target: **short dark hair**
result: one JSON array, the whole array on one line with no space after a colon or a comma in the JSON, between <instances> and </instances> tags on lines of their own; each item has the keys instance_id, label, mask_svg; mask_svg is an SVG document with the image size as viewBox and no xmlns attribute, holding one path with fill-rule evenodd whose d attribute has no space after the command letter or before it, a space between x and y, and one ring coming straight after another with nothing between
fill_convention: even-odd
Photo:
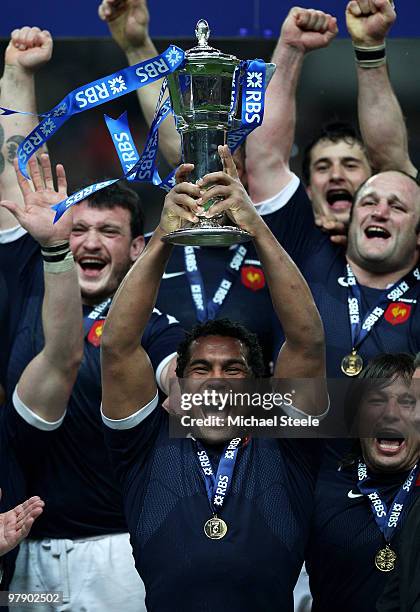
<instances>
[{"instance_id":1,"label":"short dark hair","mask_svg":"<svg viewBox=\"0 0 420 612\"><path fill-rule=\"evenodd\" d=\"M344 415L348 432L354 432L360 407L363 397L373 389L383 389L394 383L397 379L401 379L409 385L415 370L415 357L407 353L397 353L395 354L381 354L371 359L367 365L362 371L358 377L351 382L346 394L344 402ZM342 465L345 466L354 463L361 454L361 449L359 439L354 444L351 452L343 460Z\"/></svg>"},{"instance_id":2,"label":"short dark hair","mask_svg":"<svg viewBox=\"0 0 420 612\"><path fill-rule=\"evenodd\" d=\"M92 194L85 198L89 207L101 209L112 209L116 207L120 207L129 211L130 217L130 227L132 240L133 239L144 234L144 217L141 200L137 192L120 182L110 185ZM79 191L76 188L73 192ZM105 182L107 179L103 179ZM88 181L86 184L90 184Z\"/></svg>"},{"instance_id":3,"label":"short dark hair","mask_svg":"<svg viewBox=\"0 0 420 612\"><path fill-rule=\"evenodd\" d=\"M335 144L341 141L343 141L351 145L357 143L365 152L365 147L359 132L353 125L347 122L337 120L328 123L321 127L321 129L315 136L306 146L303 151L302 170L302 176L303 180L306 185L310 185L310 174L311 152L314 147L322 140L329 140Z\"/></svg>"},{"instance_id":4,"label":"short dark hair","mask_svg":"<svg viewBox=\"0 0 420 612\"><path fill-rule=\"evenodd\" d=\"M249 368L255 378L263 377L265 372L262 349L255 334L249 331L243 326L226 318L203 322L195 326L178 347L178 352L176 374L181 379L190 359L190 348L192 343L199 338L209 336L218 336L235 338L239 340L247 347L248 353L247 359Z\"/></svg>"}]
</instances>

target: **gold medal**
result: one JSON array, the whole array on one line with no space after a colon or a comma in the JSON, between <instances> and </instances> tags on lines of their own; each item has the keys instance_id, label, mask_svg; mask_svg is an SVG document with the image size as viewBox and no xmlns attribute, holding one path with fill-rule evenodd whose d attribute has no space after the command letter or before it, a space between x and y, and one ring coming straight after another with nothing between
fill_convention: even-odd
<instances>
[{"instance_id":1,"label":"gold medal","mask_svg":"<svg viewBox=\"0 0 420 612\"><path fill-rule=\"evenodd\" d=\"M355 349L353 349L350 354L342 358L341 365L341 369L343 373L350 377L356 376L362 371L363 367L363 360L361 356L357 353Z\"/></svg>"},{"instance_id":2,"label":"gold medal","mask_svg":"<svg viewBox=\"0 0 420 612\"><path fill-rule=\"evenodd\" d=\"M396 553L390 548L389 544L386 544L385 548L381 549L376 553L375 558L375 565L377 569L383 572L389 572L394 570L397 557Z\"/></svg>"},{"instance_id":3,"label":"gold medal","mask_svg":"<svg viewBox=\"0 0 420 612\"><path fill-rule=\"evenodd\" d=\"M228 529L226 523L220 518L215 515L213 517L207 520L204 526L204 531L207 537L214 540L223 538L226 534Z\"/></svg>"}]
</instances>

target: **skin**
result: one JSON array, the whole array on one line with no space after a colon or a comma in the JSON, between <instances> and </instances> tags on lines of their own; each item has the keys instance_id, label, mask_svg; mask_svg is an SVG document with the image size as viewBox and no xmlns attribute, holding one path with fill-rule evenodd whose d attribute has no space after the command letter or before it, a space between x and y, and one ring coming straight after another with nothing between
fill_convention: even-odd
<instances>
[{"instance_id":1,"label":"skin","mask_svg":"<svg viewBox=\"0 0 420 612\"><path fill-rule=\"evenodd\" d=\"M199 337L190 347L190 359L184 371L184 378L182 384L183 393L201 393L205 390L214 390L227 393L230 388L228 381L248 378L252 376L247 359L247 350L240 340L232 337L212 336ZM204 427L196 426L195 431L196 436L210 444L216 444L221 443L236 436L232 428ZM191 417L196 418L204 418L210 415L218 415L224 417L228 414L228 408L221 412L215 407L193 407Z\"/></svg>"},{"instance_id":2,"label":"skin","mask_svg":"<svg viewBox=\"0 0 420 612\"><path fill-rule=\"evenodd\" d=\"M334 217L337 221L347 224L349 220L352 198L357 189L365 180L371 176L371 169L365 153L361 146L356 142L352 143L342 140L335 143L324 138L314 146L310 154L310 182L307 188L307 193L311 201L316 219ZM333 203L329 203L328 198L332 194L341 192L348 195Z\"/></svg>"},{"instance_id":3,"label":"skin","mask_svg":"<svg viewBox=\"0 0 420 612\"><path fill-rule=\"evenodd\" d=\"M355 269L356 274L362 270L368 273L384 275L395 273L395 281L413 267L418 258L418 251L420 244L420 237L415 230L420 218L420 191L414 181L398 172L386 172L372 177L366 184L358 195L349 229L347 258ZM381 227L389 233L389 238L374 237L368 238L365 231L374 226ZM392 282L393 278L387 280Z\"/></svg>"},{"instance_id":4,"label":"skin","mask_svg":"<svg viewBox=\"0 0 420 612\"><path fill-rule=\"evenodd\" d=\"M73 210L73 227L70 238L70 246L76 261L83 302L90 305L94 305L114 294L125 275L144 248L144 238L140 236L133 239L131 235L129 211L119 206L112 209L100 209L89 207L87 201L83 201ZM84 269L83 262L88 259L95 261L105 266L100 270Z\"/></svg>"},{"instance_id":5,"label":"skin","mask_svg":"<svg viewBox=\"0 0 420 612\"><path fill-rule=\"evenodd\" d=\"M393 472L409 470L415 465L418 460L420 452L420 433L413 425L417 421L420 408L420 399L413 386L406 384L402 379L398 379L385 388L370 391L363 400L360 409L360 413L365 415L363 426L369 432L373 430L376 435L372 437L361 438L362 454L367 465L371 470L379 472ZM400 437L405 438L399 446L390 446L380 439Z\"/></svg>"},{"instance_id":6,"label":"skin","mask_svg":"<svg viewBox=\"0 0 420 612\"><path fill-rule=\"evenodd\" d=\"M0 514L0 556L4 555L21 543L23 539L27 537L33 524L36 519L43 511L44 503L39 497L35 496L25 501L9 511Z\"/></svg>"}]
</instances>

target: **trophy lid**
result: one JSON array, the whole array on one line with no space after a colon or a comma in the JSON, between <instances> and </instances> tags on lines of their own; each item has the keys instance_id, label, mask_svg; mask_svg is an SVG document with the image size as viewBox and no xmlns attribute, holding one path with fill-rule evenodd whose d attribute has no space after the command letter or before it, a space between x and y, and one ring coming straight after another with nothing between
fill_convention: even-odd
<instances>
[{"instance_id":1,"label":"trophy lid","mask_svg":"<svg viewBox=\"0 0 420 612\"><path fill-rule=\"evenodd\" d=\"M196 59L200 60L208 58L209 59L219 59L226 60L230 62L238 63L239 61L236 56L224 53L219 50L212 47L207 43L210 35L210 29L207 21L201 18L197 23L195 31L198 43L198 45L186 51L185 54L188 60L192 60Z\"/></svg>"}]
</instances>

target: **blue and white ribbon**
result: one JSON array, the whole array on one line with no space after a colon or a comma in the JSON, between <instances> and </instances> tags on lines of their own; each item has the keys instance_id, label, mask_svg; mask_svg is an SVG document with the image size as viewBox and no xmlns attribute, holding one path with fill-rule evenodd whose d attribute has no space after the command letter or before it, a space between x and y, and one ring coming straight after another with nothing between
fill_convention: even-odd
<instances>
[{"instance_id":1,"label":"blue and white ribbon","mask_svg":"<svg viewBox=\"0 0 420 612\"><path fill-rule=\"evenodd\" d=\"M232 153L237 149L251 132L262 124L264 113L265 79L266 69L265 63L260 59L245 61L245 73L241 76L242 88L242 107L241 128L234 130L230 130L227 137L227 143ZM235 86L232 94L232 98L237 95Z\"/></svg>"},{"instance_id":2,"label":"blue and white ribbon","mask_svg":"<svg viewBox=\"0 0 420 612\"><path fill-rule=\"evenodd\" d=\"M49 112L33 131L22 141L18 148L19 170L26 176L26 165L31 156L58 131L61 126L73 115L98 106L145 86L171 73L181 65L185 56L184 52L172 44L165 52L156 57L126 68L78 88L71 92Z\"/></svg>"},{"instance_id":3,"label":"blue and white ribbon","mask_svg":"<svg viewBox=\"0 0 420 612\"><path fill-rule=\"evenodd\" d=\"M121 163L124 173L122 177L91 185L77 192L65 200L52 207L56 212L55 223L66 210L97 191L122 179L151 183L168 192L175 184L176 168L162 180L159 174L156 162L159 142L158 129L162 122L173 112L169 97L162 102L166 92L166 78L160 92L154 116L143 152L139 157L125 113L115 120L105 116L106 123ZM252 130L262 124L264 112L265 77L265 63L261 60L257 59L241 63L234 74L231 103L231 111L236 108L239 84L242 83L242 105L241 128L228 131L227 142L232 152L242 143ZM173 72L184 61L184 52L173 45L161 56L124 70L121 74L134 69L138 78L141 73L141 83L124 92L127 93L133 89L146 85L163 76L163 63L167 68L167 73ZM21 144L17 153L29 141L27 148L29 152L25 162L45 142L36 130L41 128L42 122ZM86 100L87 90L81 89L84 98L77 89L66 97L79 95L79 99ZM56 119L61 125L70 116L83 108ZM100 100L96 101L92 98L89 102L89 108L104 103ZM155 62L162 66L158 77ZM108 79L116 78L121 73L116 73ZM92 90L95 83L90 83L88 89ZM118 97L124 94L118 93L112 97ZM184 86L189 85L189 81L185 81ZM176 56L177 51L182 55ZM45 122L52 118L48 117Z\"/></svg>"},{"instance_id":4,"label":"blue and white ribbon","mask_svg":"<svg viewBox=\"0 0 420 612\"><path fill-rule=\"evenodd\" d=\"M197 449L196 451L205 485L209 504L213 514L217 514L223 506L229 490L231 486L234 469L241 442L241 438L235 438L226 446L219 461L216 477L215 476L209 459L207 453L201 443L197 439L195 442Z\"/></svg>"},{"instance_id":5,"label":"blue and white ribbon","mask_svg":"<svg viewBox=\"0 0 420 612\"><path fill-rule=\"evenodd\" d=\"M378 488L371 485L372 481L367 472L367 466L361 461L359 461L358 468L358 487L361 493L367 497L370 501L371 509L378 527L384 537L386 543L390 543L395 532L404 507L407 503L409 499L419 471L419 465L417 464L413 467L404 483L402 485L394 498L389 510L385 502L381 497Z\"/></svg>"}]
</instances>

